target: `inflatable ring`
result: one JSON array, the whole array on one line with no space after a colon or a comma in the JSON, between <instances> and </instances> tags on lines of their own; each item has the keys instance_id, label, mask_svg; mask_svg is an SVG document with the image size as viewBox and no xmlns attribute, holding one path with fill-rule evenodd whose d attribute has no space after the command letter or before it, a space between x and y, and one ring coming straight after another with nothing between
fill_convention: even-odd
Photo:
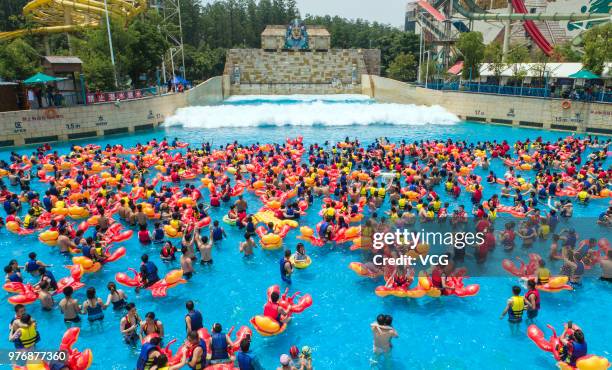
<instances>
[{"instance_id":1,"label":"inflatable ring","mask_svg":"<svg viewBox=\"0 0 612 370\"><path fill-rule=\"evenodd\" d=\"M281 324L277 321L266 316L258 315L253 317L250 321L253 326L258 333L263 336L272 336L280 334L285 330L287 326L285 322Z\"/></svg>"},{"instance_id":2,"label":"inflatable ring","mask_svg":"<svg viewBox=\"0 0 612 370\"><path fill-rule=\"evenodd\" d=\"M223 220L223 222L229 225L234 226L236 225L236 219L230 219L228 215L225 215L222 220Z\"/></svg>"},{"instance_id":3,"label":"inflatable ring","mask_svg":"<svg viewBox=\"0 0 612 370\"><path fill-rule=\"evenodd\" d=\"M163 228L166 236L169 238L182 238L183 234L177 230L177 229L170 225L165 225Z\"/></svg>"},{"instance_id":4,"label":"inflatable ring","mask_svg":"<svg viewBox=\"0 0 612 370\"><path fill-rule=\"evenodd\" d=\"M293 255L290 258L290 262L292 263L295 268L302 269L306 268L311 265L312 261L310 257L308 256L306 256L306 260L300 260L296 261Z\"/></svg>"},{"instance_id":5,"label":"inflatable ring","mask_svg":"<svg viewBox=\"0 0 612 370\"><path fill-rule=\"evenodd\" d=\"M278 249L282 247L282 239L279 235L271 233L264 235L261 238L261 244L263 249L266 250L273 250Z\"/></svg>"},{"instance_id":6,"label":"inflatable ring","mask_svg":"<svg viewBox=\"0 0 612 370\"><path fill-rule=\"evenodd\" d=\"M561 103L561 107L564 109L569 109L571 106L571 102L569 100L565 100Z\"/></svg>"},{"instance_id":7,"label":"inflatable ring","mask_svg":"<svg viewBox=\"0 0 612 370\"><path fill-rule=\"evenodd\" d=\"M57 240L59 235L58 231L45 231L41 233L40 232L38 240L43 243L50 246L53 246L57 244Z\"/></svg>"}]
</instances>

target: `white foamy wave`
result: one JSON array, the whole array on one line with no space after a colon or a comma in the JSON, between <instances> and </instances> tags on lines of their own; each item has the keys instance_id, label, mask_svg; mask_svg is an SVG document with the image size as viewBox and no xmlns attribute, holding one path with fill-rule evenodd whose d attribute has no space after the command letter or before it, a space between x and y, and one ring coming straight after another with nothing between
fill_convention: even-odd
<instances>
[{"instance_id":1,"label":"white foamy wave","mask_svg":"<svg viewBox=\"0 0 612 370\"><path fill-rule=\"evenodd\" d=\"M231 103L240 102L247 102L268 101L272 102L279 101L289 101L312 102L317 101L332 102L355 101L355 102L362 101L369 101L373 100L367 95L357 94L332 94L326 95L304 94L293 94L291 95L237 95L231 96L224 101Z\"/></svg>"},{"instance_id":2,"label":"white foamy wave","mask_svg":"<svg viewBox=\"0 0 612 370\"><path fill-rule=\"evenodd\" d=\"M438 125L450 125L459 121L458 117L439 106L424 106L397 104L365 103L330 104L318 101L310 103L285 104L283 105L266 103L255 105L235 105L199 106L182 108L164 122L166 126L182 126L188 128L250 127L267 126L339 126L385 124L403 126L412 126L433 124Z\"/></svg>"}]
</instances>

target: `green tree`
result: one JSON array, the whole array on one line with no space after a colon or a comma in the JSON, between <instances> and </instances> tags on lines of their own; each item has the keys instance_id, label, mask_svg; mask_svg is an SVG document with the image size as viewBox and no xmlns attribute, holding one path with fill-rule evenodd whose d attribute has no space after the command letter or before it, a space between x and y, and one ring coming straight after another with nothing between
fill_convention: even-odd
<instances>
[{"instance_id":1,"label":"green tree","mask_svg":"<svg viewBox=\"0 0 612 370\"><path fill-rule=\"evenodd\" d=\"M17 29L22 27L25 21L22 15L22 9L28 2L28 0L2 0L0 3L0 31L9 31Z\"/></svg>"},{"instance_id":2,"label":"green tree","mask_svg":"<svg viewBox=\"0 0 612 370\"><path fill-rule=\"evenodd\" d=\"M582 57L582 63L587 70L599 75L603 72L605 62L612 61L612 23L608 23L591 29L584 34L584 53Z\"/></svg>"},{"instance_id":3,"label":"green tree","mask_svg":"<svg viewBox=\"0 0 612 370\"><path fill-rule=\"evenodd\" d=\"M511 46L507 56L507 63L511 66L512 74L512 80L516 83L522 83L522 81L527 75L527 67L522 63L526 63L530 61L530 56L528 48L524 45L515 45Z\"/></svg>"},{"instance_id":4,"label":"green tree","mask_svg":"<svg viewBox=\"0 0 612 370\"><path fill-rule=\"evenodd\" d=\"M466 32L460 34L459 38L456 44L457 48L461 53L463 57L464 64L462 72L462 78L479 77L479 68L484 58L484 52L485 46L484 46L482 33L478 32Z\"/></svg>"},{"instance_id":5,"label":"green tree","mask_svg":"<svg viewBox=\"0 0 612 370\"><path fill-rule=\"evenodd\" d=\"M416 77L416 60L414 55L412 54L401 53L395 57L395 58L390 64L387 71L387 75L391 78L401 81L414 81Z\"/></svg>"},{"instance_id":6,"label":"green tree","mask_svg":"<svg viewBox=\"0 0 612 370\"><path fill-rule=\"evenodd\" d=\"M435 79L437 72L436 66L436 62L433 60L428 61L430 62L425 61L421 64L420 69L421 79L424 84L428 81L430 82Z\"/></svg>"},{"instance_id":7,"label":"green tree","mask_svg":"<svg viewBox=\"0 0 612 370\"><path fill-rule=\"evenodd\" d=\"M502 45L497 42L492 42L486 46L484 52L484 61L489 64L488 68L494 75L498 84L501 80L501 76L503 72L507 67L507 64L503 62L503 56Z\"/></svg>"},{"instance_id":8,"label":"green tree","mask_svg":"<svg viewBox=\"0 0 612 370\"><path fill-rule=\"evenodd\" d=\"M0 77L9 80L22 80L27 78L41 70L40 65L40 56L35 49L22 38L18 38L8 43L0 43Z\"/></svg>"},{"instance_id":9,"label":"green tree","mask_svg":"<svg viewBox=\"0 0 612 370\"><path fill-rule=\"evenodd\" d=\"M168 42L160 31L165 27L160 16L157 12L150 11L130 24L126 32L130 35L127 45L125 46L124 53L126 57L124 61L125 64L124 69L129 76L136 87L142 86L142 84L155 78L154 74L163 56L170 46ZM148 79L144 81L139 80L141 75L145 75Z\"/></svg>"},{"instance_id":10,"label":"green tree","mask_svg":"<svg viewBox=\"0 0 612 370\"><path fill-rule=\"evenodd\" d=\"M578 52L573 49L570 42L566 42L564 43L555 45L551 56L551 60L555 62L580 62L582 56Z\"/></svg>"}]
</instances>

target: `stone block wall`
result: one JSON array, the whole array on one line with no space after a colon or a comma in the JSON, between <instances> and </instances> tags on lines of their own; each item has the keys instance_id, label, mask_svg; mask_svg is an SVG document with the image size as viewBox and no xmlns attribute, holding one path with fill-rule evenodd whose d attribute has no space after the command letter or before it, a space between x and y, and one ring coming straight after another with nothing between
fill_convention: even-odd
<instances>
[{"instance_id":1,"label":"stone block wall","mask_svg":"<svg viewBox=\"0 0 612 370\"><path fill-rule=\"evenodd\" d=\"M259 49L230 49L227 54L224 74L229 75L233 85L238 82L234 72L236 66L240 72L240 84L331 84L334 80L346 84L351 84L354 65L356 69L357 77L368 73L363 52L356 49L333 49L326 51L267 51Z\"/></svg>"},{"instance_id":2,"label":"stone block wall","mask_svg":"<svg viewBox=\"0 0 612 370\"><path fill-rule=\"evenodd\" d=\"M370 75L380 76L381 72L381 53L380 49L362 49L361 51L364 58L364 61L366 65L367 73Z\"/></svg>"}]
</instances>

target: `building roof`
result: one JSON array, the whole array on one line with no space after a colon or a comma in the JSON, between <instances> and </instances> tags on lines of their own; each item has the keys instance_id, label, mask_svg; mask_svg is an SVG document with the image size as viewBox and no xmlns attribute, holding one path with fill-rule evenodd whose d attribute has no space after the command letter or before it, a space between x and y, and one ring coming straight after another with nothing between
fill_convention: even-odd
<instances>
[{"instance_id":1,"label":"building roof","mask_svg":"<svg viewBox=\"0 0 612 370\"><path fill-rule=\"evenodd\" d=\"M44 55L43 60L51 64L83 64L83 63L80 59L80 58L73 56L45 56Z\"/></svg>"},{"instance_id":2,"label":"building roof","mask_svg":"<svg viewBox=\"0 0 612 370\"><path fill-rule=\"evenodd\" d=\"M286 33L287 27L286 25L268 25L264 30L261 35L262 37L269 36L280 36L284 37ZM326 36L330 36L329 32L324 26L314 25L306 25L307 32L309 36L317 36L321 37Z\"/></svg>"},{"instance_id":3,"label":"building roof","mask_svg":"<svg viewBox=\"0 0 612 370\"><path fill-rule=\"evenodd\" d=\"M546 63L545 69L549 78L570 78L569 76L583 69L582 63ZM501 77L510 77L514 75L514 71L520 69L525 71L527 77L539 77L543 74L541 69L545 66L541 63L519 63L506 66L501 73ZM483 63L480 68L480 75L485 77L488 76L495 76L494 71L489 63ZM612 71L612 63L608 62L604 67L604 71L601 76L603 78L610 78Z\"/></svg>"},{"instance_id":4,"label":"building roof","mask_svg":"<svg viewBox=\"0 0 612 370\"><path fill-rule=\"evenodd\" d=\"M462 61L458 61L458 62L448 69L448 73L455 75L456 75L460 74L463 68L464 62Z\"/></svg>"}]
</instances>

